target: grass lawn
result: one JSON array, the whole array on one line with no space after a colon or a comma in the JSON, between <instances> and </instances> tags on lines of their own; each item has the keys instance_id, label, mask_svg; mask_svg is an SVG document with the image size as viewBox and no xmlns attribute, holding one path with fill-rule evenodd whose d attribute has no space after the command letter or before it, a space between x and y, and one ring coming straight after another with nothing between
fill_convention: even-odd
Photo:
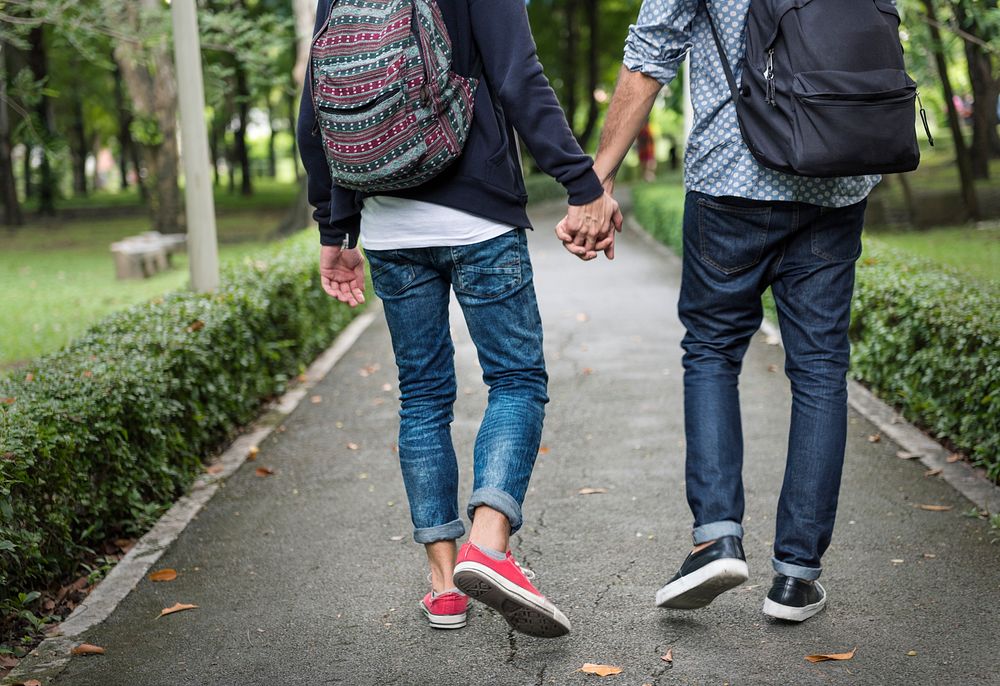
<instances>
[{"instance_id":1,"label":"grass lawn","mask_svg":"<svg viewBox=\"0 0 1000 686\"><path fill-rule=\"evenodd\" d=\"M183 254L175 256L173 269L146 280L117 281L109 246L113 241L148 230L148 219L144 214L131 217L96 220L35 222L12 233L0 229L0 369L59 348L104 316L114 311L186 286L188 282L187 259ZM257 250L273 237L272 232L282 219L296 192L293 186L262 187L259 196L247 199L220 198L218 224L220 258L223 263L238 261Z\"/></svg>"},{"instance_id":2,"label":"grass lawn","mask_svg":"<svg viewBox=\"0 0 1000 686\"><path fill-rule=\"evenodd\" d=\"M872 233L878 240L901 250L924 257L956 269L963 275L974 279L996 283L1000 280L1000 224L986 228L952 227L921 231Z\"/></svg>"}]
</instances>

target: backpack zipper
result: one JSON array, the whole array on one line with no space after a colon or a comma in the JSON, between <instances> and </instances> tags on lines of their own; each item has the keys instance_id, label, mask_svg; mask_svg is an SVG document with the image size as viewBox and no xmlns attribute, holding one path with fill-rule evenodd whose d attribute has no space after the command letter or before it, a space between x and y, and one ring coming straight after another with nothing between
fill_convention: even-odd
<instances>
[{"instance_id":1,"label":"backpack zipper","mask_svg":"<svg viewBox=\"0 0 1000 686\"><path fill-rule=\"evenodd\" d=\"M766 86L765 96L765 100L767 104L773 107L777 106L775 90L773 61L774 53L774 48L768 50L767 64L763 74Z\"/></svg>"},{"instance_id":2,"label":"backpack zipper","mask_svg":"<svg viewBox=\"0 0 1000 686\"><path fill-rule=\"evenodd\" d=\"M930 147L934 147L934 140L929 128L927 114L919 95L919 91L917 91L916 96L919 108L919 114L924 128L927 135Z\"/></svg>"}]
</instances>

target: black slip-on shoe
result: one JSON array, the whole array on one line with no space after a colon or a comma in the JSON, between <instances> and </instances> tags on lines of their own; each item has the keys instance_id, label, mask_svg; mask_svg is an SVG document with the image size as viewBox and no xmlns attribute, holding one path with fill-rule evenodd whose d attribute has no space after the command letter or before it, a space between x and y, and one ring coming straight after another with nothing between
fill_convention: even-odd
<instances>
[{"instance_id":1,"label":"black slip-on shoe","mask_svg":"<svg viewBox=\"0 0 1000 686\"><path fill-rule=\"evenodd\" d=\"M740 539L735 536L726 536L718 539L710 546L696 553L689 554L675 576L662 588L656 593L656 606L674 609L694 609L706 606L720 594L745 582L748 578L748 569Z\"/></svg>"},{"instance_id":2,"label":"black slip-on shoe","mask_svg":"<svg viewBox=\"0 0 1000 686\"><path fill-rule=\"evenodd\" d=\"M826 591L818 581L808 581L779 574L775 576L772 586L763 605L763 613L771 617L792 622L800 622L806 620L824 609L827 599Z\"/></svg>"}]
</instances>

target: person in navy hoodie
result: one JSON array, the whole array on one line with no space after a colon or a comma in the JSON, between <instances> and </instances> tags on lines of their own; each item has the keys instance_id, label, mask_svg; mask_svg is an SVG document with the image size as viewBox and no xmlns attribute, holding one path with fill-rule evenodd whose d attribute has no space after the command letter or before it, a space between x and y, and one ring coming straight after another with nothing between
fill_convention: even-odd
<instances>
[{"instance_id":1,"label":"person in navy hoodie","mask_svg":"<svg viewBox=\"0 0 1000 686\"><path fill-rule=\"evenodd\" d=\"M432 181L407 190L367 195L334 185L318 134L309 82L303 96L297 135L308 178L308 194L320 232L322 283L327 293L353 307L364 302L364 264L367 257L376 294L382 299L399 372L400 395L399 457L416 539L426 547L432 588L420 605L434 628L459 628L466 623L467 594L497 609L516 631L553 638L571 630L569 620L534 587L509 550L509 537L522 526L522 505L540 442L547 395L547 376L542 348L542 327L534 290L526 234L530 225L517 141L519 135L539 167L566 188L570 205L568 220L584 258L593 259L601 252L614 257L608 227L622 225L617 203L606 192L574 136L539 63L523 0L436 0L452 42L452 69L461 76L482 76L475 98L473 124L461 157ZM469 539L458 551L456 542L466 531L458 509L458 465L450 433L456 390L453 343L449 331L449 299L454 289L479 356L490 397L474 448L474 485L466 512L472 523ZM316 33L320 32L330 12L330 0L319 0Z\"/></svg>"}]
</instances>

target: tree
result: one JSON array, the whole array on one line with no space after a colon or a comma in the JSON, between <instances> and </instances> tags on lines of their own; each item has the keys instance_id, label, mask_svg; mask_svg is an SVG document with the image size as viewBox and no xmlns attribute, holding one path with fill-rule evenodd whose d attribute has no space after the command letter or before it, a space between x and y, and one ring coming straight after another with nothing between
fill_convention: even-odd
<instances>
[{"instance_id":1,"label":"tree","mask_svg":"<svg viewBox=\"0 0 1000 686\"><path fill-rule=\"evenodd\" d=\"M995 0L987 2L973 2L969 0L960 0L952 5L964 47L974 101L973 116L973 136L971 150L971 165L974 178L989 178L989 161L991 157L1000 156L1000 137L997 132L997 117L996 106L1000 89L1000 77L993 68L997 49L993 47L1000 36L1000 19Z\"/></svg>"},{"instance_id":2,"label":"tree","mask_svg":"<svg viewBox=\"0 0 1000 686\"><path fill-rule=\"evenodd\" d=\"M0 198L2 198L4 209L4 224L9 227L16 227L24 224L24 218L17 192L16 180L12 156L12 135L7 86L9 70L7 66L10 47L0 39Z\"/></svg>"},{"instance_id":3,"label":"tree","mask_svg":"<svg viewBox=\"0 0 1000 686\"><path fill-rule=\"evenodd\" d=\"M123 3L117 0L103 0L109 25L124 27L133 38L116 41L115 58L123 75L137 115L131 133L143 145L147 166L153 177L152 211L154 228L164 233L177 233L180 229L181 198L178 181L179 159L177 140L177 88L169 42L169 19L161 0L134 0Z\"/></svg>"}]
</instances>

